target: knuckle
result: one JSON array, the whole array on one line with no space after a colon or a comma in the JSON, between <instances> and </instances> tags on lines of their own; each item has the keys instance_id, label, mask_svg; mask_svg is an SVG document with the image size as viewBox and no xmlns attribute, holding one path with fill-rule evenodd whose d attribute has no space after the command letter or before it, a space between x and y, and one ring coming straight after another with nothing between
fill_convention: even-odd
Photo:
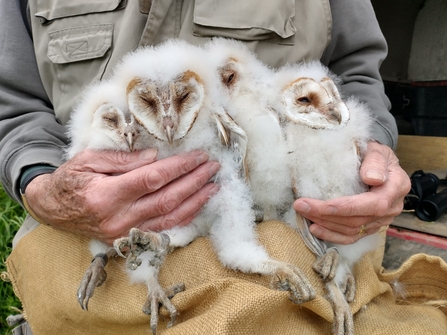
<instances>
[{"instance_id":1,"label":"knuckle","mask_svg":"<svg viewBox=\"0 0 447 335\"><path fill-rule=\"evenodd\" d=\"M180 175L186 174L187 173L191 171L191 167L189 162L184 156L179 162L178 166L179 174Z\"/></svg>"},{"instance_id":2,"label":"knuckle","mask_svg":"<svg viewBox=\"0 0 447 335\"><path fill-rule=\"evenodd\" d=\"M161 230L166 230L171 228L177 225L180 221L177 216L170 213L163 217L160 223L160 226Z\"/></svg>"},{"instance_id":3,"label":"knuckle","mask_svg":"<svg viewBox=\"0 0 447 335\"><path fill-rule=\"evenodd\" d=\"M109 154L114 155L110 157L119 164L124 165L125 165L132 161L131 160L129 154L129 153L122 151L114 151Z\"/></svg>"},{"instance_id":4,"label":"knuckle","mask_svg":"<svg viewBox=\"0 0 447 335\"><path fill-rule=\"evenodd\" d=\"M143 179L146 189L151 190L157 190L169 182L167 175L167 173L162 169L155 169L155 168L147 171L145 176Z\"/></svg>"},{"instance_id":5,"label":"knuckle","mask_svg":"<svg viewBox=\"0 0 447 335\"><path fill-rule=\"evenodd\" d=\"M165 214L169 213L179 206L183 200L179 194L174 192L166 192L162 195L161 195L157 203L157 207L159 211L161 214Z\"/></svg>"},{"instance_id":6,"label":"knuckle","mask_svg":"<svg viewBox=\"0 0 447 335\"><path fill-rule=\"evenodd\" d=\"M391 203L388 199L384 198L381 198L376 204L375 210L374 213L375 216L384 216L389 212L391 207Z\"/></svg>"}]
</instances>

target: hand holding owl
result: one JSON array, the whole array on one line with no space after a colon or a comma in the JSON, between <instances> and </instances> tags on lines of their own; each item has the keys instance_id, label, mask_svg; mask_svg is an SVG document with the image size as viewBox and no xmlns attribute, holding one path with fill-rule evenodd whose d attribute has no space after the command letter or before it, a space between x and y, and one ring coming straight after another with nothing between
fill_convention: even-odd
<instances>
[{"instance_id":1,"label":"hand holding owl","mask_svg":"<svg viewBox=\"0 0 447 335\"><path fill-rule=\"evenodd\" d=\"M139 226L143 229L163 230L175 225L187 225L195 214L215 191L215 185L207 182L213 175L213 162L208 162L206 153L197 152L156 161L156 149L149 149L139 152L92 151L88 149L81 152L57 169L54 173L41 175L33 180L27 188L26 194L32 208L41 220L56 228L99 239L111 244L116 238L127 234L131 227ZM111 189L119 190L120 197L111 197ZM134 213L122 221L122 213L130 211ZM42 191L46 194L45 198L41 197Z\"/></svg>"},{"instance_id":2,"label":"hand holding owl","mask_svg":"<svg viewBox=\"0 0 447 335\"><path fill-rule=\"evenodd\" d=\"M309 229L316 237L336 243L349 244L360 239L366 235L359 233L363 225L368 234L374 234L383 226L389 225L395 216L401 213L404 198L411 186L408 176L400 166L397 158L392 149L371 140L368 144L360 170L360 175L364 183L371 187L370 192L347 197L342 197L325 201L308 198L301 198L294 203L295 210L315 223Z\"/></svg>"}]
</instances>

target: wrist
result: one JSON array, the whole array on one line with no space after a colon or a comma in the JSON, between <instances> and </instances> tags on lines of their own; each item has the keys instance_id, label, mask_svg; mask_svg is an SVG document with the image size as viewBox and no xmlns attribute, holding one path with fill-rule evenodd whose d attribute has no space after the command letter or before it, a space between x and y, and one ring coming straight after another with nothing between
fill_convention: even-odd
<instances>
[{"instance_id":1,"label":"wrist","mask_svg":"<svg viewBox=\"0 0 447 335\"><path fill-rule=\"evenodd\" d=\"M36 221L40 223L45 223L38 216L30 206L25 192L27 187L35 178L40 176L44 174L49 174L55 171L56 169L55 167L47 165L36 165L27 168L24 170L21 176L19 185L19 189L23 205L23 206L27 211L31 217L33 217Z\"/></svg>"}]
</instances>

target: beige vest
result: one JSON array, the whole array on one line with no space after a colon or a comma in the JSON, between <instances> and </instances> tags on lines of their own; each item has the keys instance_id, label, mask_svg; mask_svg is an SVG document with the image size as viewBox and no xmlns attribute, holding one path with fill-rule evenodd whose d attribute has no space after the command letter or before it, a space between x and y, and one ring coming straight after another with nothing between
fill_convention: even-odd
<instances>
[{"instance_id":1,"label":"beige vest","mask_svg":"<svg viewBox=\"0 0 447 335\"><path fill-rule=\"evenodd\" d=\"M243 0L195 0L104 0L100 1L82 0L30 0L30 13L36 57L43 84L48 95L53 104L57 118L64 124L68 121L70 112L79 99L79 95L85 86L108 75L123 55L141 45L155 45L167 39L178 37L195 44L204 44L211 36L221 36L243 40L264 62L274 67L307 59L320 59L329 41L332 25L329 0Z\"/></svg>"}]
</instances>

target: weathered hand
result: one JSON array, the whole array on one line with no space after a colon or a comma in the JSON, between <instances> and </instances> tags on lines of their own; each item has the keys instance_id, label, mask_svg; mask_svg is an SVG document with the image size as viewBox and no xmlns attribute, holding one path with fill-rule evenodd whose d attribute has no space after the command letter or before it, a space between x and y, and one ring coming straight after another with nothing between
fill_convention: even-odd
<instances>
[{"instance_id":1,"label":"weathered hand","mask_svg":"<svg viewBox=\"0 0 447 335\"><path fill-rule=\"evenodd\" d=\"M41 220L54 227L102 240L110 244L117 238L127 234L132 227L138 227L142 230L161 230L170 228L176 225L186 225L191 221L212 194L217 191L217 185L207 182L217 172L220 166L217 162L209 161L206 153L197 151L156 161L156 150L150 149L145 151L131 153L84 150L58 168L55 172L38 176L26 187L26 196L30 207Z\"/></svg>"},{"instance_id":2,"label":"weathered hand","mask_svg":"<svg viewBox=\"0 0 447 335\"><path fill-rule=\"evenodd\" d=\"M307 198L302 198L294 202L294 209L302 215L315 223L309 228L312 234L324 240L341 244L350 244L369 234L375 233L383 226L389 225L395 216L401 213L404 197L409 192L411 185L409 177L404 170L400 167L399 162L393 151L388 146L373 142L369 142L360 171L361 177L365 184L371 186L370 191L359 195L342 197L325 201ZM364 226L365 234L358 234L362 226Z\"/></svg>"}]
</instances>

